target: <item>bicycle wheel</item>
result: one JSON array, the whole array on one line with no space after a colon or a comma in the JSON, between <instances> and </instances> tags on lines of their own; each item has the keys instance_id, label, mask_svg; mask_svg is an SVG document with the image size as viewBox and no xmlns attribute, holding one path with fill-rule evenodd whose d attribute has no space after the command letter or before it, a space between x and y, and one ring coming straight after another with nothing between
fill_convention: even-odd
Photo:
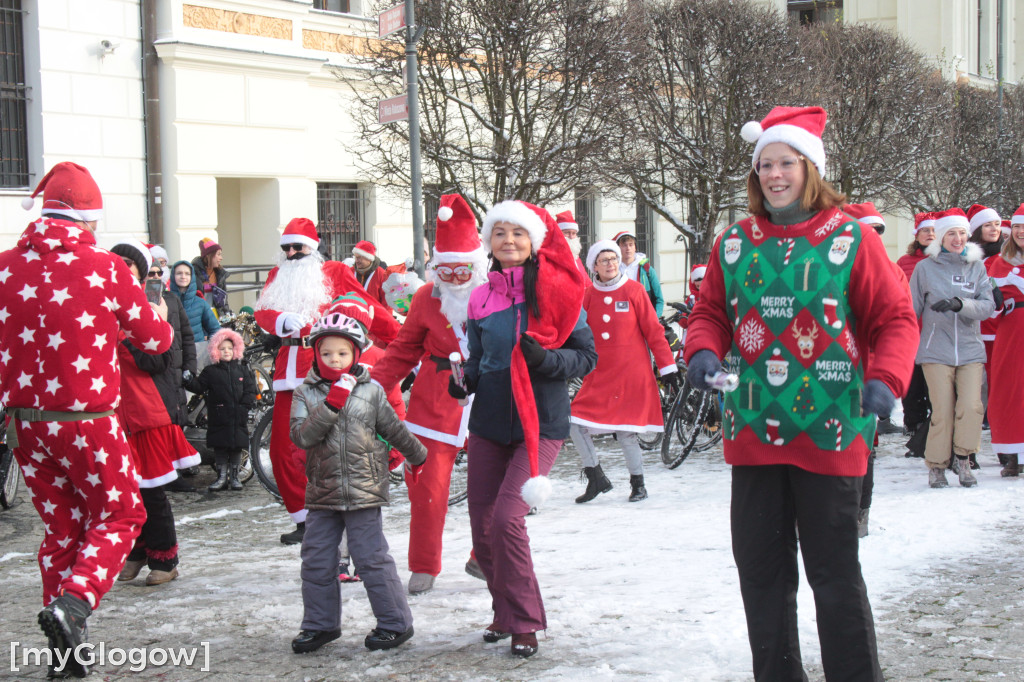
<instances>
[{"instance_id":1,"label":"bicycle wheel","mask_svg":"<svg viewBox=\"0 0 1024 682\"><path fill-rule=\"evenodd\" d=\"M722 439L722 424L721 393L715 392L710 395L707 407L696 433L692 450L694 452L703 452L710 449Z\"/></svg>"},{"instance_id":2,"label":"bicycle wheel","mask_svg":"<svg viewBox=\"0 0 1024 682\"><path fill-rule=\"evenodd\" d=\"M661 455L662 461L670 470L678 467L686 458L691 451L699 432L699 427L707 412L710 393L697 389L686 383L678 395L667 422L662 443Z\"/></svg>"},{"instance_id":3,"label":"bicycle wheel","mask_svg":"<svg viewBox=\"0 0 1024 682\"><path fill-rule=\"evenodd\" d=\"M280 501L282 500L274 475L269 453L273 409L268 409L262 413L257 421L251 437L249 462L261 485L273 496Z\"/></svg>"},{"instance_id":4,"label":"bicycle wheel","mask_svg":"<svg viewBox=\"0 0 1024 682\"><path fill-rule=\"evenodd\" d=\"M11 508L15 503L19 487L21 474L19 466L12 452L3 445L0 449L0 508L7 509Z\"/></svg>"},{"instance_id":5,"label":"bicycle wheel","mask_svg":"<svg viewBox=\"0 0 1024 682\"><path fill-rule=\"evenodd\" d=\"M245 483L249 482L255 474L248 450L242 450L238 474L240 482Z\"/></svg>"},{"instance_id":6,"label":"bicycle wheel","mask_svg":"<svg viewBox=\"0 0 1024 682\"><path fill-rule=\"evenodd\" d=\"M274 401L274 395L273 382L270 374L260 366L257 365L249 367L253 370L257 391L257 396L256 409L268 408L272 408Z\"/></svg>"},{"instance_id":7,"label":"bicycle wheel","mask_svg":"<svg viewBox=\"0 0 1024 682\"><path fill-rule=\"evenodd\" d=\"M468 496L467 478L468 466L468 455L466 449L460 449L456 456L453 467L449 490L448 506L454 506L466 500Z\"/></svg>"},{"instance_id":8,"label":"bicycle wheel","mask_svg":"<svg viewBox=\"0 0 1024 682\"><path fill-rule=\"evenodd\" d=\"M668 423L668 419L678 391L675 391L668 386L663 384L659 381L658 383L663 422L667 428ZM647 432L638 434L638 439L641 449L650 451L659 448L663 441L663 432Z\"/></svg>"}]
</instances>

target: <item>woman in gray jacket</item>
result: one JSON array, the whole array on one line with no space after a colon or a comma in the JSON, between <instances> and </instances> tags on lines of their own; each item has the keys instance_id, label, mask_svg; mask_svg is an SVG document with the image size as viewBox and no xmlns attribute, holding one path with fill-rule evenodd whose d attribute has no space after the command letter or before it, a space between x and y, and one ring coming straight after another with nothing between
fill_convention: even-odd
<instances>
[{"instance_id":1,"label":"woman in gray jacket","mask_svg":"<svg viewBox=\"0 0 1024 682\"><path fill-rule=\"evenodd\" d=\"M960 484L968 488L978 483L971 472L968 457L979 450L983 415L981 388L986 354L980 331L980 321L989 317L994 310L991 282L983 264L981 247L968 242L969 221L962 210L956 208L936 214L935 239L925 250L928 256L914 270L910 283L915 311L921 322L921 337L916 362L922 366L932 404L930 427L925 448L925 458L929 471L929 485L933 488L948 487L945 472L955 454Z\"/></svg>"}]
</instances>

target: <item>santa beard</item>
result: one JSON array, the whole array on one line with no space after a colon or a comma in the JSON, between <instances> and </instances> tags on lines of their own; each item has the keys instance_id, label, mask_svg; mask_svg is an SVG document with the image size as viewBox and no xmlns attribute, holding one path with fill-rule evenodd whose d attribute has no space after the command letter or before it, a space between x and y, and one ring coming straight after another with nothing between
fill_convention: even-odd
<instances>
[{"instance_id":1,"label":"santa beard","mask_svg":"<svg viewBox=\"0 0 1024 682\"><path fill-rule=\"evenodd\" d=\"M472 278L468 282L459 285L435 280L435 285L440 289L441 312L454 327L461 327L468 320L468 303L473 290L481 284L486 281L486 272L474 266Z\"/></svg>"},{"instance_id":2,"label":"santa beard","mask_svg":"<svg viewBox=\"0 0 1024 682\"><path fill-rule=\"evenodd\" d=\"M576 237L577 238L568 239L567 237L567 241L573 253L576 257L579 257L581 250L582 246L580 238Z\"/></svg>"},{"instance_id":3,"label":"santa beard","mask_svg":"<svg viewBox=\"0 0 1024 682\"><path fill-rule=\"evenodd\" d=\"M304 257L290 261L283 252L278 255L277 272L273 281L265 287L256 305L256 310L270 310L296 313L303 317L305 323L310 324L319 319L321 310L330 303L331 297L324 279L323 266L324 260L321 254L315 251Z\"/></svg>"}]
</instances>

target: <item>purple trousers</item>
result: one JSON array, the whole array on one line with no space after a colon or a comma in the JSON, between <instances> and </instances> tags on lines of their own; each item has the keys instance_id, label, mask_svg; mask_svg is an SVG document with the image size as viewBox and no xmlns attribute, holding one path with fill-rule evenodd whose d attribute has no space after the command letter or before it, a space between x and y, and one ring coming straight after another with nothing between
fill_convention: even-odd
<instances>
[{"instance_id":1,"label":"purple trousers","mask_svg":"<svg viewBox=\"0 0 1024 682\"><path fill-rule=\"evenodd\" d=\"M502 444L470 434L467 444L468 454L468 502L474 551L492 597L494 624L498 629L515 634L530 633L546 629L546 617L539 586L534 570L525 520L529 507L521 496L521 488L529 478L529 461L524 442ZM541 439L539 445L539 469L541 475L549 475L563 441Z\"/></svg>"}]
</instances>

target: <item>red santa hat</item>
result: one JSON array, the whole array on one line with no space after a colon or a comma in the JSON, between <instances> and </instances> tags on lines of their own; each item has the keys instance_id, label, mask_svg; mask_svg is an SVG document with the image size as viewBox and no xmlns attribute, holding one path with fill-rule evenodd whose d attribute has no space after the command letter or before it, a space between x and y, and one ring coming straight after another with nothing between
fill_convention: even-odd
<instances>
[{"instance_id":1,"label":"red santa hat","mask_svg":"<svg viewBox=\"0 0 1024 682\"><path fill-rule=\"evenodd\" d=\"M707 266L708 265L699 263L693 266L690 273L690 281L697 280L702 280L706 274Z\"/></svg>"},{"instance_id":2,"label":"red santa hat","mask_svg":"<svg viewBox=\"0 0 1024 682\"><path fill-rule=\"evenodd\" d=\"M621 250L616 242L611 240L600 240L591 246L587 253L586 264L589 271L593 272L599 254L606 251L610 251L614 253L619 260L621 260Z\"/></svg>"},{"instance_id":3,"label":"red santa hat","mask_svg":"<svg viewBox=\"0 0 1024 682\"><path fill-rule=\"evenodd\" d=\"M1001 219L1001 232L1005 235L1009 235L1011 232L1012 223L1010 219Z\"/></svg>"},{"instance_id":4,"label":"red santa hat","mask_svg":"<svg viewBox=\"0 0 1024 682\"><path fill-rule=\"evenodd\" d=\"M441 196L436 223L437 228L432 261L435 265L443 263L473 263L486 270L487 253L483 246L477 229L476 218L465 199L457 194L446 194Z\"/></svg>"},{"instance_id":5,"label":"red santa hat","mask_svg":"<svg viewBox=\"0 0 1024 682\"><path fill-rule=\"evenodd\" d=\"M491 235L494 225L498 222L507 222L526 229L530 237L532 248L532 253L537 253L540 245L544 243L549 227L560 233L554 220L546 210L519 200L507 200L497 204L488 211L484 218L481 235L481 239L485 247L489 250ZM542 211L547 218L547 223L540 215L537 211Z\"/></svg>"},{"instance_id":6,"label":"red santa hat","mask_svg":"<svg viewBox=\"0 0 1024 682\"><path fill-rule=\"evenodd\" d=\"M299 243L310 247L315 250L318 247L320 240L317 234L316 228L313 222L306 218L293 218L286 226L281 236L280 243L282 245Z\"/></svg>"},{"instance_id":7,"label":"red santa hat","mask_svg":"<svg viewBox=\"0 0 1024 682\"><path fill-rule=\"evenodd\" d=\"M935 223L935 213L931 212L924 212L915 214L915 220L912 234L916 236L919 230L926 227L934 227Z\"/></svg>"},{"instance_id":8,"label":"red santa hat","mask_svg":"<svg viewBox=\"0 0 1024 682\"><path fill-rule=\"evenodd\" d=\"M156 259L162 258L169 261L169 256L165 248L159 245L153 245L149 245L149 251L153 258Z\"/></svg>"},{"instance_id":9,"label":"red santa hat","mask_svg":"<svg viewBox=\"0 0 1024 682\"><path fill-rule=\"evenodd\" d=\"M374 244L367 240L360 240L353 248L351 253L355 256L360 256L368 259L372 261L377 258L376 248Z\"/></svg>"},{"instance_id":10,"label":"red santa hat","mask_svg":"<svg viewBox=\"0 0 1024 682\"><path fill-rule=\"evenodd\" d=\"M822 137L827 118L827 112L821 107L779 107L773 108L761 122L749 121L742 126L740 133L742 138L749 143L756 143L752 158L752 166L756 171L762 149L769 144L780 142L785 143L812 161L821 176L825 176L826 157Z\"/></svg>"},{"instance_id":11,"label":"red santa hat","mask_svg":"<svg viewBox=\"0 0 1024 682\"><path fill-rule=\"evenodd\" d=\"M34 197L43 192L43 204L41 215L62 215L77 221L88 222L98 220L103 214L102 196L98 187L88 170L84 167L71 162L61 162L52 167L29 197L22 199L22 208L30 211L34 204Z\"/></svg>"},{"instance_id":12,"label":"red santa hat","mask_svg":"<svg viewBox=\"0 0 1024 682\"><path fill-rule=\"evenodd\" d=\"M572 212L567 210L557 214L555 218L558 228L563 231L570 230L578 231L579 227L573 216Z\"/></svg>"},{"instance_id":13,"label":"red santa hat","mask_svg":"<svg viewBox=\"0 0 1024 682\"><path fill-rule=\"evenodd\" d=\"M993 221L1002 222L998 212L991 208L986 207L980 204L974 204L967 210L966 215L969 221L969 231L972 235L982 224Z\"/></svg>"},{"instance_id":14,"label":"red santa hat","mask_svg":"<svg viewBox=\"0 0 1024 682\"><path fill-rule=\"evenodd\" d=\"M935 214L935 243L941 245L942 239L949 230L955 228L962 228L969 231L970 223L964 211L959 208L955 207Z\"/></svg>"},{"instance_id":15,"label":"red santa hat","mask_svg":"<svg viewBox=\"0 0 1024 682\"><path fill-rule=\"evenodd\" d=\"M335 312L340 313L359 322L365 330L369 330L374 317L374 308L368 305L367 300L354 291L350 291L335 298L325 312L324 316Z\"/></svg>"},{"instance_id":16,"label":"red santa hat","mask_svg":"<svg viewBox=\"0 0 1024 682\"><path fill-rule=\"evenodd\" d=\"M624 230L615 234L611 240L618 244L620 240L625 237L630 237L636 240L636 234L629 230Z\"/></svg>"},{"instance_id":17,"label":"red santa hat","mask_svg":"<svg viewBox=\"0 0 1024 682\"><path fill-rule=\"evenodd\" d=\"M872 201L858 204L848 204L843 206L843 210L849 215L865 225L873 225L880 224L884 226L885 222L880 213L875 207Z\"/></svg>"},{"instance_id":18,"label":"red santa hat","mask_svg":"<svg viewBox=\"0 0 1024 682\"><path fill-rule=\"evenodd\" d=\"M546 349L560 348L571 333L580 315L586 282L566 239L552 217L545 209L521 201L503 202L494 207L502 217L490 222L491 227L498 220L505 220L529 228L520 221L533 223L524 216L527 211L541 227L534 226L534 230L543 229L544 238L542 242L533 242L537 257L538 271L536 294L540 316L535 316L532 309L528 310L527 333ZM524 485L521 492L523 499L531 506L536 506L543 502L550 493L550 481L539 474L538 452L539 442L539 420L534 394L527 367L518 342L513 348L511 362L512 391L521 423L530 464L530 478ZM510 220L507 216L514 216L517 220ZM518 206L504 206L513 203Z\"/></svg>"},{"instance_id":19,"label":"red santa hat","mask_svg":"<svg viewBox=\"0 0 1024 682\"><path fill-rule=\"evenodd\" d=\"M1020 224L1024 224L1024 203L1022 203L1019 208L1015 211L1010 220L1010 226Z\"/></svg>"}]
</instances>

